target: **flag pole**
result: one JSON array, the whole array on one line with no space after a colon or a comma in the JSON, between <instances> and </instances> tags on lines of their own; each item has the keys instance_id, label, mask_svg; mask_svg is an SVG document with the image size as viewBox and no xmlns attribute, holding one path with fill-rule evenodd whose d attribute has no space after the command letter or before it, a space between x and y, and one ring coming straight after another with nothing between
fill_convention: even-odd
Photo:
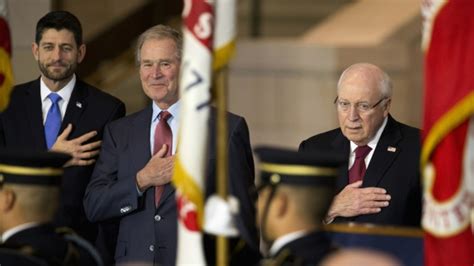
<instances>
[{"instance_id":1,"label":"flag pole","mask_svg":"<svg viewBox=\"0 0 474 266\"><path fill-rule=\"evenodd\" d=\"M217 118L217 163L216 167L217 177L217 193L223 200L227 201L228 189L227 185L228 183L228 131L226 115L227 105L227 97L226 93L227 89L227 67L223 67L215 72L215 90L216 96ZM228 256L229 252L228 240L225 236L219 235L217 236L216 255L216 265L222 266L228 265L229 260Z\"/></svg>"}]
</instances>

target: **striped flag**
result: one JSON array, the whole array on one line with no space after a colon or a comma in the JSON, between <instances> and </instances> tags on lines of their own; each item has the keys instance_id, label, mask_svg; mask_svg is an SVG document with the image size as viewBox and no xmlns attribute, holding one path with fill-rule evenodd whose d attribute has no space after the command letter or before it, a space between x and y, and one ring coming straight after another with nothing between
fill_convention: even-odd
<instances>
[{"instance_id":1,"label":"striped flag","mask_svg":"<svg viewBox=\"0 0 474 266\"><path fill-rule=\"evenodd\" d=\"M10 32L7 20L7 5L6 0L0 0L0 111L3 111L7 106L9 102L9 99L13 84L13 74L11 62L12 49L11 44Z\"/></svg>"},{"instance_id":2,"label":"striped flag","mask_svg":"<svg viewBox=\"0 0 474 266\"><path fill-rule=\"evenodd\" d=\"M424 0L422 7L424 19L423 47L425 51L425 80L423 134L423 143L421 163L424 185L424 209L422 224L425 231L425 265L474 265L473 211L474 207L474 77L472 73L474 68L474 0Z\"/></svg>"},{"instance_id":3,"label":"striped flag","mask_svg":"<svg viewBox=\"0 0 474 266\"><path fill-rule=\"evenodd\" d=\"M235 45L237 32L236 23L236 4L235 0L217 0L215 9L216 17L215 27L214 44L214 59L213 64L214 70L220 69L228 64L235 51Z\"/></svg>"},{"instance_id":4,"label":"striped flag","mask_svg":"<svg viewBox=\"0 0 474 266\"><path fill-rule=\"evenodd\" d=\"M173 177L173 182L177 190L178 222L178 240L177 265L206 265L205 260L201 233L203 221L204 197L203 191L207 158L207 150L208 126L212 64L212 49L213 39L214 9L212 1L200 0L186 0L183 12L184 25L183 30L184 43L181 67L180 90L181 111L180 118L180 126L177 157Z\"/></svg>"}]
</instances>

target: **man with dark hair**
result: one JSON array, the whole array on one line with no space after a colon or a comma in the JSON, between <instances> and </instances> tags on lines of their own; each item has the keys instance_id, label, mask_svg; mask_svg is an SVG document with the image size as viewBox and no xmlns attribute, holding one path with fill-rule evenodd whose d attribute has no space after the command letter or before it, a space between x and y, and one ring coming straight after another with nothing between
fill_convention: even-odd
<instances>
[{"instance_id":1,"label":"man with dark hair","mask_svg":"<svg viewBox=\"0 0 474 266\"><path fill-rule=\"evenodd\" d=\"M381 68L369 63L357 63L349 67L342 73L337 86L337 96L335 103L340 127L336 129L313 136L301 142L299 150L308 152L328 149L343 153L348 157L348 163L344 175L338 179L337 188L338 192L325 220L328 224L334 220L337 222L348 221L363 223L386 224L404 226L419 226L421 215L421 190L419 165L420 147L420 130L396 121L389 113L392 95L392 84L389 76Z\"/></svg>"},{"instance_id":2,"label":"man with dark hair","mask_svg":"<svg viewBox=\"0 0 474 266\"><path fill-rule=\"evenodd\" d=\"M80 22L77 17L69 12L65 11L53 11L44 16L37 22L35 36L35 41L38 45L41 42L43 35L47 30L51 29L55 29L58 31L65 29L72 33L75 41L78 46L81 46L83 43L83 38L82 27Z\"/></svg>"},{"instance_id":3,"label":"man with dark hair","mask_svg":"<svg viewBox=\"0 0 474 266\"><path fill-rule=\"evenodd\" d=\"M37 22L35 41L32 45L32 51L41 72L40 78L27 83L15 86L12 92L9 107L0 115L0 146L38 150L49 150L63 152L72 156L71 160L67 163L62 184L59 208L55 218L56 225L70 227L90 241L95 241L97 228L86 219L82 204L83 196L95 163L95 157L98 155L104 126L109 122L123 116L125 112L125 106L120 100L78 79L75 74L78 65L84 58L86 51L86 47L82 39L82 29L79 20L71 13L64 11L54 11L47 14Z\"/></svg>"},{"instance_id":4,"label":"man with dark hair","mask_svg":"<svg viewBox=\"0 0 474 266\"><path fill-rule=\"evenodd\" d=\"M60 187L63 171L62 167L71 157L65 154L52 152L38 151L0 150L0 265L7 265L85 265L102 265L100 257L93 247L83 239L73 233L65 231L59 232L51 223L58 205L60 192Z\"/></svg>"},{"instance_id":5,"label":"man with dark hair","mask_svg":"<svg viewBox=\"0 0 474 266\"><path fill-rule=\"evenodd\" d=\"M116 246L114 245L116 264L143 263L147 265L175 265L177 245L177 210L174 186L170 183L174 164L180 109L178 76L181 65L182 38L180 33L168 26L158 25L147 30L139 37L137 47L137 59L142 87L145 94L153 101L145 109L109 124L105 129L102 149L84 199L85 210L88 218L96 222L116 218L120 219ZM248 127L243 117L228 113L229 135L229 193L238 198L240 205L240 213L234 218L241 237L230 240L231 262L237 265L248 265L258 262L258 234L254 222L255 211L254 200L249 193L249 188L254 187L254 166L250 145ZM210 132L206 178L204 186L207 197L216 191L215 112L210 112ZM204 237L207 264L214 265L214 242L211 236ZM161 141L166 134L168 141Z\"/></svg>"},{"instance_id":6,"label":"man with dark hair","mask_svg":"<svg viewBox=\"0 0 474 266\"><path fill-rule=\"evenodd\" d=\"M268 252L268 260L264 261L263 265L319 265L320 261L334 249L323 231L322 221L334 197L336 180L338 176L340 167L345 161L341 155L325 150L321 150L310 153L305 153L275 148L263 147L255 150L260 159L260 178L258 184L259 197L257 206L258 222L263 240L270 248Z\"/></svg>"}]
</instances>

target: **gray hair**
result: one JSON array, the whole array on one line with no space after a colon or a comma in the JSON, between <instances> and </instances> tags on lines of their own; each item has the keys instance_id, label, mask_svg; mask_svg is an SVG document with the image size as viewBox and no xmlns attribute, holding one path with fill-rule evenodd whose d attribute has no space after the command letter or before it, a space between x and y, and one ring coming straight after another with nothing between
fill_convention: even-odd
<instances>
[{"instance_id":1,"label":"gray hair","mask_svg":"<svg viewBox=\"0 0 474 266\"><path fill-rule=\"evenodd\" d=\"M378 79L378 87L383 97L388 98L392 97L392 91L393 87L391 79L388 74L378 67L372 64L368 63L358 63L350 66L344 70L339 79L337 86L337 91L339 91L341 85L347 74L354 71L361 72L365 74L375 74Z\"/></svg>"},{"instance_id":2,"label":"gray hair","mask_svg":"<svg viewBox=\"0 0 474 266\"><path fill-rule=\"evenodd\" d=\"M139 65L141 60L140 56L140 52L143 45L146 40L152 39L159 40L166 39L170 39L174 41L176 45L177 50L177 54L176 56L179 61L181 58L183 47L183 39L181 33L169 26L160 24L150 28L141 34L138 39L136 47L135 56L137 65Z\"/></svg>"}]
</instances>

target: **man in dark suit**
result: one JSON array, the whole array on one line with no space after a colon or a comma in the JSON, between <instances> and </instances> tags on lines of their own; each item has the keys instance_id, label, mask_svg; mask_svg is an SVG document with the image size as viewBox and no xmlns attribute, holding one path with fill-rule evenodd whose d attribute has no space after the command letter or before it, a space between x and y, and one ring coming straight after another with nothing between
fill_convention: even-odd
<instances>
[{"instance_id":1,"label":"man in dark suit","mask_svg":"<svg viewBox=\"0 0 474 266\"><path fill-rule=\"evenodd\" d=\"M389 76L377 66L366 63L359 63L351 66L345 70L339 79L335 103L340 127L336 129L311 137L300 144L300 151L316 151L320 149L332 149L340 152L349 157L348 171L338 180L337 189L338 193L326 217L326 222L337 221L353 221L363 223L388 224L394 225L419 226L421 214L421 192L419 166L420 146L420 133L418 129L403 124L393 119L389 113L392 93L392 85Z\"/></svg>"},{"instance_id":2,"label":"man in dark suit","mask_svg":"<svg viewBox=\"0 0 474 266\"><path fill-rule=\"evenodd\" d=\"M137 47L137 58L142 86L145 93L153 102L143 110L112 123L105 128L102 149L84 199L84 204L87 216L93 222L115 218L119 220L117 240L111 242L115 251L115 263L141 263L165 265L175 265L177 244L177 214L175 190L171 182L177 136L178 118L180 114L178 82L182 50L182 38L180 33L165 25L158 25L147 30L139 37ZM256 263L258 259L258 253L248 253L241 250L254 251L258 250L258 236L254 221L255 210L254 200L249 193L254 181L254 168L250 145L248 128L243 118L229 113L229 192L240 200L240 210L236 223L243 241L238 245L232 242L231 251L242 256L232 257L232 261ZM215 164L217 159L215 152L215 116L211 112L210 127L210 145L205 188L206 196L215 192ZM173 140L166 144L155 145L164 134L157 132L161 122L163 127L168 127ZM205 238L205 243L208 263L212 265L213 258L212 240ZM157 206L155 192L160 186L165 186Z\"/></svg>"},{"instance_id":3,"label":"man in dark suit","mask_svg":"<svg viewBox=\"0 0 474 266\"><path fill-rule=\"evenodd\" d=\"M41 261L48 265L101 265L102 263L99 255L92 245L78 236L69 232L59 232L51 223L59 202L60 186L63 171L62 167L71 157L65 154L52 152L24 150L25 151L1 149L0 155L0 265L37 265Z\"/></svg>"},{"instance_id":4,"label":"man in dark suit","mask_svg":"<svg viewBox=\"0 0 474 266\"><path fill-rule=\"evenodd\" d=\"M262 264L267 265L319 265L321 260L333 250L331 242L323 230L322 221L334 197L336 180L340 166L346 160L339 154L325 150L309 153L299 152L273 148L263 147L255 150L260 159L260 177L258 189L259 193L257 212L262 238L270 247L267 258Z\"/></svg>"},{"instance_id":5,"label":"man in dark suit","mask_svg":"<svg viewBox=\"0 0 474 266\"><path fill-rule=\"evenodd\" d=\"M36 28L36 39L32 46L33 54L38 63L41 74L40 78L27 83L16 86L13 90L8 108L0 115L0 145L6 147L23 148L33 150L52 150L70 154L73 158L68 162L63 181L59 209L54 222L59 226L68 226L90 241L95 241L97 228L86 219L82 204L83 196L94 166L95 158L99 151L104 126L109 122L125 115L125 106L120 100L97 89L78 79L74 73L78 65L84 58L86 49L82 39L82 30L80 22L73 14L63 11L54 11L47 14L38 21ZM58 102L53 102L53 95Z\"/></svg>"}]
</instances>

